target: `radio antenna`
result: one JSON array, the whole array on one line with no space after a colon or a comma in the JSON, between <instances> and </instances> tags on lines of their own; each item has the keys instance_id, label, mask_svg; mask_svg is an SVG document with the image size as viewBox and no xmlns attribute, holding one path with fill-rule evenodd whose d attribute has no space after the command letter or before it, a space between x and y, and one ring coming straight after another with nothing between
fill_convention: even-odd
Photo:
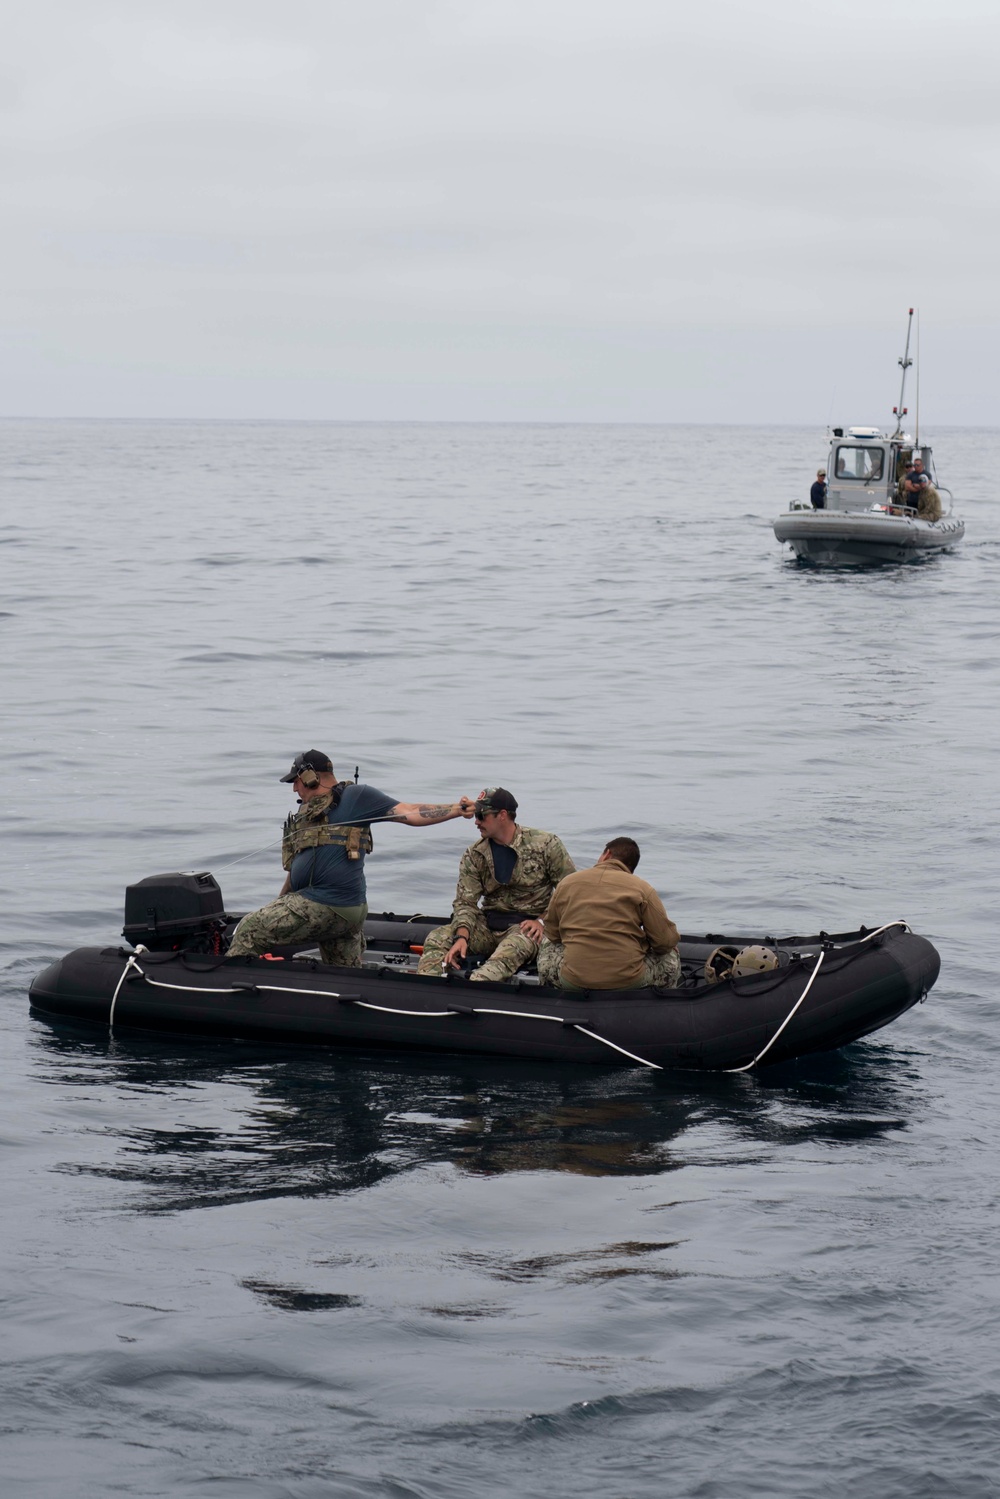
<instances>
[{"instance_id":1,"label":"radio antenna","mask_svg":"<svg viewBox=\"0 0 1000 1499\"><path fill-rule=\"evenodd\" d=\"M897 438L902 436L902 424L903 418L907 413L907 408L903 405L904 399L907 370L911 367L913 362L909 356L910 339L914 313L912 306L909 311L904 355L897 361L902 369L902 374L900 394L898 406L893 409L895 415L897 419L896 429L892 436Z\"/></svg>"},{"instance_id":2,"label":"radio antenna","mask_svg":"<svg viewBox=\"0 0 1000 1499\"><path fill-rule=\"evenodd\" d=\"M920 325L918 312L917 318L916 337L916 381L915 390L916 394L915 407L915 448L919 447L919 403L920 381Z\"/></svg>"}]
</instances>

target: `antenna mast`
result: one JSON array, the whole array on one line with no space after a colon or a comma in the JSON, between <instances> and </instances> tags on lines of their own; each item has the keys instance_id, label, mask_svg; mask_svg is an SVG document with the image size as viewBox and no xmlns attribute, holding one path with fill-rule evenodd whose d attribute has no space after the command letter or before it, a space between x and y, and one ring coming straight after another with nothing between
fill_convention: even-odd
<instances>
[{"instance_id":1,"label":"antenna mast","mask_svg":"<svg viewBox=\"0 0 1000 1499\"><path fill-rule=\"evenodd\" d=\"M916 351L917 356L916 365L916 394L915 417L915 447L919 447L919 417L920 395L920 326L919 314L917 318Z\"/></svg>"},{"instance_id":2,"label":"antenna mast","mask_svg":"<svg viewBox=\"0 0 1000 1499\"><path fill-rule=\"evenodd\" d=\"M904 355L897 361L902 369L901 389L898 406L893 408L893 414L897 417L896 428L892 436L896 438L903 436L902 427L903 418L907 413L907 409L903 404L907 371L913 363L909 356L910 339L914 314L912 306L909 311Z\"/></svg>"}]
</instances>

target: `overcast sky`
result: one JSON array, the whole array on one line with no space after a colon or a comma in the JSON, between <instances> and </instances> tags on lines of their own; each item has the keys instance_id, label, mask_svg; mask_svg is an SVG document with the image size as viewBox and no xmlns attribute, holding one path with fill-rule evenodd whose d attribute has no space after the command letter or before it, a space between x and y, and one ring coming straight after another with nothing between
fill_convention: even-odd
<instances>
[{"instance_id":1,"label":"overcast sky","mask_svg":"<svg viewBox=\"0 0 1000 1499\"><path fill-rule=\"evenodd\" d=\"M780 422L888 420L909 304L921 310L921 421L997 424L1000 7L995 0L771 0L692 4L663 0L35 0L7 11L0 65L2 212L0 251L0 415Z\"/></svg>"}]
</instances>

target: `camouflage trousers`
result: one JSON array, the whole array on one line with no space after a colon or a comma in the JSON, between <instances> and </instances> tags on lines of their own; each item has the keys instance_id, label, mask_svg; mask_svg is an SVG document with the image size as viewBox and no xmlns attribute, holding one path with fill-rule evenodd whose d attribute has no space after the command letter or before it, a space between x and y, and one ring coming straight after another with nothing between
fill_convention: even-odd
<instances>
[{"instance_id":1,"label":"camouflage trousers","mask_svg":"<svg viewBox=\"0 0 1000 1499\"><path fill-rule=\"evenodd\" d=\"M469 975L472 981L504 981L512 978L518 969L533 961L538 951L538 945L524 934L516 924L502 932L492 931L480 915L469 927L468 951L470 955L488 955L488 960ZM424 940L424 951L417 970L423 976L441 976L443 959L456 939L456 923L452 923L432 930ZM462 927L470 924L462 921Z\"/></svg>"},{"instance_id":2,"label":"camouflage trousers","mask_svg":"<svg viewBox=\"0 0 1000 1499\"><path fill-rule=\"evenodd\" d=\"M646 954L643 965L643 976L634 987L677 987L681 974L681 961L677 949L665 954ZM576 986L562 984L561 973L565 952L564 944L543 940L538 956L538 971L541 981L549 986L571 989Z\"/></svg>"},{"instance_id":3,"label":"camouflage trousers","mask_svg":"<svg viewBox=\"0 0 1000 1499\"><path fill-rule=\"evenodd\" d=\"M228 951L228 957L264 954L272 946L317 942L323 962L346 967L360 967L365 948L363 929L367 906L336 909L294 892L279 897L268 905L245 916L237 926Z\"/></svg>"}]
</instances>

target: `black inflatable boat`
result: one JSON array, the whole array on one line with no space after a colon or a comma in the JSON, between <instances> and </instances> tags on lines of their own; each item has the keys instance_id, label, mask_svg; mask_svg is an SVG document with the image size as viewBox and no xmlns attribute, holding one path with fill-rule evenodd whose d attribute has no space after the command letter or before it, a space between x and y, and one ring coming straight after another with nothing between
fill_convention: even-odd
<instances>
[{"instance_id":1,"label":"black inflatable boat","mask_svg":"<svg viewBox=\"0 0 1000 1499\"><path fill-rule=\"evenodd\" d=\"M127 1030L165 1031L347 1047L431 1050L509 1056L546 1061L743 1071L842 1046L886 1025L924 998L940 972L937 949L900 921L847 933L786 937L712 934L680 941L683 978L679 988L567 993L542 986L530 971L509 983L471 982L468 972L421 978L414 971L424 936L445 919L384 914L368 920L365 965L351 969L328 966L311 954L283 948L266 957L227 959L223 956L227 918L215 880L208 875L156 876L127 891L125 934L135 946L77 949L38 974L30 988L30 1004L42 1015ZM749 976L710 982L705 976L706 959L722 944L735 949L763 943L777 955L778 966Z\"/></svg>"}]
</instances>

